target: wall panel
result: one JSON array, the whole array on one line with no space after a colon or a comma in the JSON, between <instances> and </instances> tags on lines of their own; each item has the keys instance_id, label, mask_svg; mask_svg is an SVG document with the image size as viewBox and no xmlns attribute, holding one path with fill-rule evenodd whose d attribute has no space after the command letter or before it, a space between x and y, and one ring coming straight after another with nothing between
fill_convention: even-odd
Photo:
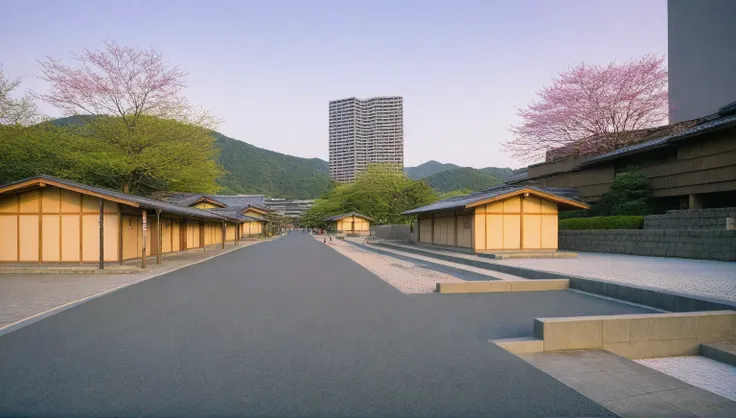
<instances>
[{"instance_id":1,"label":"wall panel","mask_svg":"<svg viewBox=\"0 0 736 418\"><path fill-rule=\"evenodd\" d=\"M520 249L520 215L503 215L503 241L504 245L503 249L509 250Z\"/></svg>"},{"instance_id":2,"label":"wall panel","mask_svg":"<svg viewBox=\"0 0 736 418\"><path fill-rule=\"evenodd\" d=\"M118 261L119 235L119 223L117 214L106 214L104 217L104 260L107 262ZM98 252L98 259L99 257L99 250Z\"/></svg>"},{"instance_id":3,"label":"wall panel","mask_svg":"<svg viewBox=\"0 0 736 418\"><path fill-rule=\"evenodd\" d=\"M4 215L0 214L0 230L2 234L0 238L0 261L18 261L18 216L14 215ZM17 203L14 203L13 208L17 210Z\"/></svg>"},{"instance_id":4,"label":"wall panel","mask_svg":"<svg viewBox=\"0 0 736 418\"><path fill-rule=\"evenodd\" d=\"M40 190L35 190L33 191L27 192L20 195L20 213L38 213L40 210Z\"/></svg>"},{"instance_id":5,"label":"wall panel","mask_svg":"<svg viewBox=\"0 0 736 418\"><path fill-rule=\"evenodd\" d=\"M542 244L542 220L541 222L542 215L525 215L523 218L523 249L540 249ZM526 212L526 201L524 207Z\"/></svg>"},{"instance_id":6,"label":"wall panel","mask_svg":"<svg viewBox=\"0 0 736 418\"><path fill-rule=\"evenodd\" d=\"M82 215L82 258L84 262L99 262L99 215L97 214Z\"/></svg>"},{"instance_id":7,"label":"wall panel","mask_svg":"<svg viewBox=\"0 0 736 418\"><path fill-rule=\"evenodd\" d=\"M60 229L62 234L61 257L62 262L80 262L80 216L77 214L70 214L68 215L61 215Z\"/></svg>"},{"instance_id":8,"label":"wall panel","mask_svg":"<svg viewBox=\"0 0 736 418\"><path fill-rule=\"evenodd\" d=\"M19 196L0 196L0 213L18 213L18 208Z\"/></svg>"},{"instance_id":9,"label":"wall panel","mask_svg":"<svg viewBox=\"0 0 736 418\"><path fill-rule=\"evenodd\" d=\"M473 248L476 250L486 250L486 215L480 215L476 214L474 218L474 243Z\"/></svg>"},{"instance_id":10,"label":"wall panel","mask_svg":"<svg viewBox=\"0 0 736 418\"><path fill-rule=\"evenodd\" d=\"M80 213L80 196L78 193L62 189L60 190L61 210L64 213Z\"/></svg>"},{"instance_id":11,"label":"wall panel","mask_svg":"<svg viewBox=\"0 0 736 418\"><path fill-rule=\"evenodd\" d=\"M494 215L487 215L486 220L487 224L486 239L486 249L503 249L504 247L503 241L504 237L504 224L503 219L504 215L492 214Z\"/></svg>"},{"instance_id":12,"label":"wall panel","mask_svg":"<svg viewBox=\"0 0 736 418\"><path fill-rule=\"evenodd\" d=\"M57 262L61 261L61 256L60 252L61 244L61 233L60 228L61 226L60 215L56 214L57 215L42 215L42 262ZM43 206L44 211L47 208L46 201L44 201ZM72 234L78 231L67 231ZM57 212L58 210L58 199L57 202Z\"/></svg>"},{"instance_id":13,"label":"wall panel","mask_svg":"<svg viewBox=\"0 0 736 418\"><path fill-rule=\"evenodd\" d=\"M20 249L20 261L30 262L31 261L39 261L39 215L19 215L19 231L20 235L19 239ZM23 200L21 197L21 210L23 210ZM37 210L39 201L35 200Z\"/></svg>"},{"instance_id":14,"label":"wall panel","mask_svg":"<svg viewBox=\"0 0 736 418\"><path fill-rule=\"evenodd\" d=\"M41 189L42 200L41 207L43 213L59 213L61 209L61 204L60 189L53 187L48 187Z\"/></svg>"},{"instance_id":15,"label":"wall panel","mask_svg":"<svg viewBox=\"0 0 736 418\"><path fill-rule=\"evenodd\" d=\"M547 249L558 249L558 216L546 216L542 216L542 240L541 244L542 248Z\"/></svg>"}]
</instances>

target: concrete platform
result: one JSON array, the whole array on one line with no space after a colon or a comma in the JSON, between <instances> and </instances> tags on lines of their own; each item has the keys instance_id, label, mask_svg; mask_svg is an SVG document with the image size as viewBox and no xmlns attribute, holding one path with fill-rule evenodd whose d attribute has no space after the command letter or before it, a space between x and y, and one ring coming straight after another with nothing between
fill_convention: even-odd
<instances>
[{"instance_id":1,"label":"concrete platform","mask_svg":"<svg viewBox=\"0 0 736 418\"><path fill-rule=\"evenodd\" d=\"M705 343L700 345L700 355L736 367L736 339L731 339L729 340Z\"/></svg>"},{"instance_id":2,"label":"concrete platform","mask_svg":"<svg viewBox=\"0 0 736 418\"><path fill-rule=\"evenodd\" d=\"M736 403L714 393L693 386L650 368L603 350L574 350L548 353L517 354L522 359L583 395L622 417L700 417L707 418L736 416Z\"/></svg>"}]
</instances>

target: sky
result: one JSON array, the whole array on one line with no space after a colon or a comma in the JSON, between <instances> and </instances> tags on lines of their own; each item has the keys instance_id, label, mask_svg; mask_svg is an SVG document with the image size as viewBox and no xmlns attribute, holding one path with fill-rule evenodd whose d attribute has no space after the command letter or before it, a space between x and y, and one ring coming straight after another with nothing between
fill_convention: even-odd
<instances>
[{"instance_id":1,"label":"sky","mask_svg":"<svg viewBox=\"0 0 736 418\"><path fill-rule=\"evenodd\" d=\"M432 159L472 167L522 167L500 145L510 137L509 127L519 122L515 112L534 100L535 92L571 65L583 62L602 64L635 58L648 53L667 54L666 0L445 0L300 0L220 1L128 0L123 3L105 0L77 1L3 0L0 6L0 62L8 78L22 77L22 88L42 92L48 87L39 77L39 60L49 56L71 63L72 54L85 48L96 49L109 39L133 47L151 47L162 53L167 61L188 72L186 95L191 103L205 108L222 121L217 131L253 145L296 156L328 159L328 101L342 98L399 95L404 97L405 166L414 166ZM41 108L48 116L58 116L60 112L42 103Z\"/></svg>"}]
</instances>

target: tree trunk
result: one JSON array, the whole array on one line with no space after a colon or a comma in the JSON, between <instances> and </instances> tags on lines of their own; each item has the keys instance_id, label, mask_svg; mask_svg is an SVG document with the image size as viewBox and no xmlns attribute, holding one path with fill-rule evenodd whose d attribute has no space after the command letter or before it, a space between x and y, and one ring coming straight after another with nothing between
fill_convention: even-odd
<instances>
[{"instance_id":1,"label":"tree trunk","mask_svg":"<svg viewBox=\"0 0 736 418\"><path fill-rule=\"evenodd\" d=\"M130 178L127 178L123 180L122 188L122 192L127 194L130 193L130 182L131 184Z\"/></svg>"}]
</instances>

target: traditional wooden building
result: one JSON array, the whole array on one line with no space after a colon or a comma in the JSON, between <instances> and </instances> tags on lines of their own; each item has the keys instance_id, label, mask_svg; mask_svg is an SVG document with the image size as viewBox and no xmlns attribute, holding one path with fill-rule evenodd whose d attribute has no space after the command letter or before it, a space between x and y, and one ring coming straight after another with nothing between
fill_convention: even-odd
<instances>
[{"instance_id":1,"label":"traditional wooden building","mask_svg":"<svg viewBox=\"0 0 736 418\"><path fill-rule=\"evenodd\" d=\"M370 223L372 219L366 216L356 212L351 212L342 214L329 217L324 220L328 225L328 231L338 233L347 233L361 235L370 235Z\"/></svg>"},{"instance_id":2,"label":"traditional wooden building","mask_svg":"<svg viewBox=\"0 0 736 418\"><path fill-rule=\"evenodd\" d=\"M179 205L201 209L238 218L242 223L242 235L252 237L264 235L266 228L267 221L266 216L269 212L264 203L265 199L263 195L217 195L182 193L168 193L161 196L163 199Z\"/></svg>"},{"instance_id":3,"label":"traditional wooden building","mask_svg":"<svg viewBox=\"0 0 736 418\"><path fill-rule=\"evenodd\" d=\"M132 195L48 176L38 176L0 186L0 263L92 263L121 262L133 259L141 259L144 266L147 256L224 244L226 241L237 242L243 234L242 224L247 219L231 213L224 214L175 204L169 202Z\"/></svg>"},{"instance_id":4,"label":"traditional wooden building","mask_svg":"<svg viewBox=\"0 0 736 418\"><path fill-rule=\"evenodd\" d=\"M502 186L484 191L442 200L426 206L404 212L405 215L416 215L418 220L418 242L422 243L466 248L478 252L558 250L558 210L563 209L588 209L588 205L576 199L574 190L551 188Z\"/></svg>"}]
</instances>

